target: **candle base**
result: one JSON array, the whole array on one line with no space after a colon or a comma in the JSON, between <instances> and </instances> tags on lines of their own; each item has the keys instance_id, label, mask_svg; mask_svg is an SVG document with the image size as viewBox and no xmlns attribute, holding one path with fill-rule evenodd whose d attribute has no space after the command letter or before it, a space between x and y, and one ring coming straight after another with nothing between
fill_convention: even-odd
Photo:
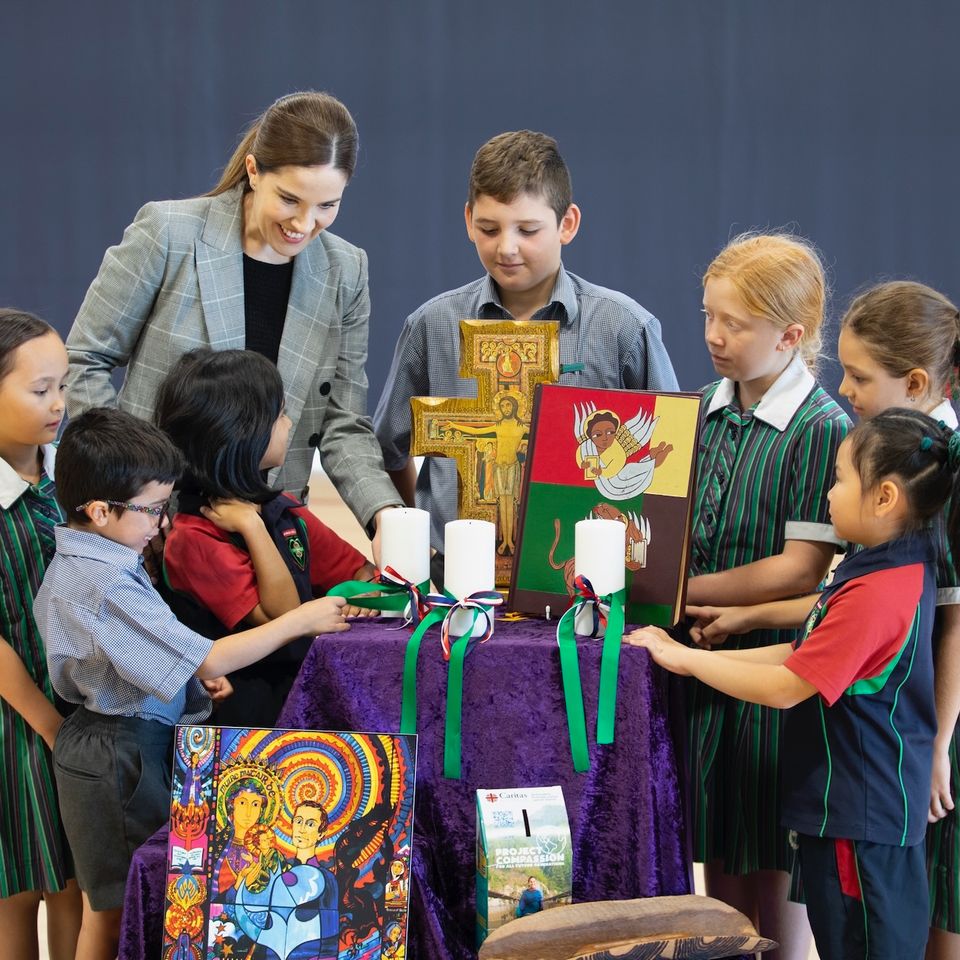
<instances>
[{"instance_id":1,"label":"candle base","mask_svg":"<svg viewBox=\"0 0 960 960\"><path fill-rule=\"evenodd\" d=\"M591 636L594 624L594 604L584 604L576 614L574 628L575 634L583 636ZM605 623L600 623L596 638L603 638L605 632Z\"/></svg>"},{"instance_id":2,"label":"candle base","mask_svg":"<svg viewBox=\"0 0 960 960\"><path fill-rule=\"evenodd\" d=\"M471 608L454 610L450 615L450 635L462 636L470 627L474 612ZM488 621L481 610L473 624L471 636L476 637L483 636L487 629ZM494 616L493 611L489 612L491 634L493 629Z\"/></svg>"}]
</instances>

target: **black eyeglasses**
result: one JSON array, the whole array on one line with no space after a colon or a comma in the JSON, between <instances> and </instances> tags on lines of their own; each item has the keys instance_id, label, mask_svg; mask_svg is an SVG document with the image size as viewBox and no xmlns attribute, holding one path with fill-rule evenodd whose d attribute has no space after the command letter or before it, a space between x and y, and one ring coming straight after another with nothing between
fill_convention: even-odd
<instances>
[{"instance_id":1,"label":"black eyeglasses","mask_svg":"<svg viewBox=\"0 0 960 960\"><path fill-rule=\"evenodd\" d=\"M98 502L103 502L111 506L119 507L124 509L162 519L168 512L170 504L170 500L166 500L162 504L154 506L143 505L129 502L125 502L110 500L91 500L76 507L76 511L82 511L88 507L91 503Z\"/></svg>"}]
</instances>

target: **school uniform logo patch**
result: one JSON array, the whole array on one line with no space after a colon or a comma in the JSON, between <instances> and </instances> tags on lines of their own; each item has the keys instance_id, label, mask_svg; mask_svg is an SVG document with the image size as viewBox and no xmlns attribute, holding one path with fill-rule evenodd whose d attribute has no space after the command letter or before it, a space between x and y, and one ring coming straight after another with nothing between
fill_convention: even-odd
<instances>
[{"instance_id":1,"label":"school uniform logo patch","mask_svg":"<svg viewBox=\"0 0 960 960\"><path fill-rule=\"evenodd\" d=\"M282 535L286 544L288 551L301 571L305 568L305 548L296 528L288 528L283 531Z\"/></svg>"}]
</instances>

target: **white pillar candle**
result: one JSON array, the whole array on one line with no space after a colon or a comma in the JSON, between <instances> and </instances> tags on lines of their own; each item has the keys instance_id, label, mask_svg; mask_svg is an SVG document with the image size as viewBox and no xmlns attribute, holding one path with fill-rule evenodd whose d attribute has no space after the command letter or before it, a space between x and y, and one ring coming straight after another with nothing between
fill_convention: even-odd
<instances>
[{"instance_id":1,"label":"white pillar candle","mask_svg":"<svg viewBox=\"0 0 960 960\"><path fill-rule=\"evenodd\" d=\"M448 522L445 526L444 555L444 589L459 601L478 591L493 591L495 587L495 523L470 518ZM457 610L451 619L451 631L459 635L465 632L473 615L470 610ZM486 618L480 615L474 625L473 636L480 636L486 628Z\"/></svg>"},{"instance_id":2,"label":"white pillar candle","mask_svg":"<svg viewBox=\"0 0 960 960\"><path fill-rule=\"evenodd\" d=\"M381 547L380 552L381 570L391 567L398 575L417 585L430 579L430 516L427 511L414 508L399 508L383 511L380 521ZM383 612L387 616L409 616L410 610L400 612Z\"/></svg>"},{"instance_id":3,"label":"white pillar candle","mask_svg":"<svg viewBox=\"0 0 960 960\"><path fill-rule=\"evenodd\" d=\"M596 594L602 596L622 590L625 585L625 526L620 521L603 519L587 519L575 523L575 575L584 577L589 580ZM592 610L585 608L577 615L575 629L578 634L589 634L592 630Z\"/></svg>"}]
</instances>

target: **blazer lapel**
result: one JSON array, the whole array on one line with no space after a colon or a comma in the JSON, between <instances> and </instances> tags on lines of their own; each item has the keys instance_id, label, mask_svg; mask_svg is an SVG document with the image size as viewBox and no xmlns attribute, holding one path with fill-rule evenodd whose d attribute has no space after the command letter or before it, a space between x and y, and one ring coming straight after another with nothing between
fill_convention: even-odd
<instances>
[{"instance_id":1,"label":"blazer lapel","mask_svg":"<svg viewBox=\"0 0 960 960\"><path fill-rule=\"evenodd\" d=\"M319 236L301 253L295 257L288 306L280 345L277 365L285 386L288 416L296 423L309 398L315 407L320 400L309 396L324 349L329 349L328 331L340 321L335 293L338 279L338 268L331 262Z\"/></svg>"},{"instance_id":2,"label":"blazer lapel","mask_svg":"<svg viewBox=\"0 0 960 960\"><path fill-rule=\"evenodd\" d=\"M210 347L217 350L230 349L243 349L245 345L245 330L241 233L242 187L238 186L235 190L212 198L202 233L196 244L196 266L201 294L201 305Z\"/></svg>"}]
</instances>

